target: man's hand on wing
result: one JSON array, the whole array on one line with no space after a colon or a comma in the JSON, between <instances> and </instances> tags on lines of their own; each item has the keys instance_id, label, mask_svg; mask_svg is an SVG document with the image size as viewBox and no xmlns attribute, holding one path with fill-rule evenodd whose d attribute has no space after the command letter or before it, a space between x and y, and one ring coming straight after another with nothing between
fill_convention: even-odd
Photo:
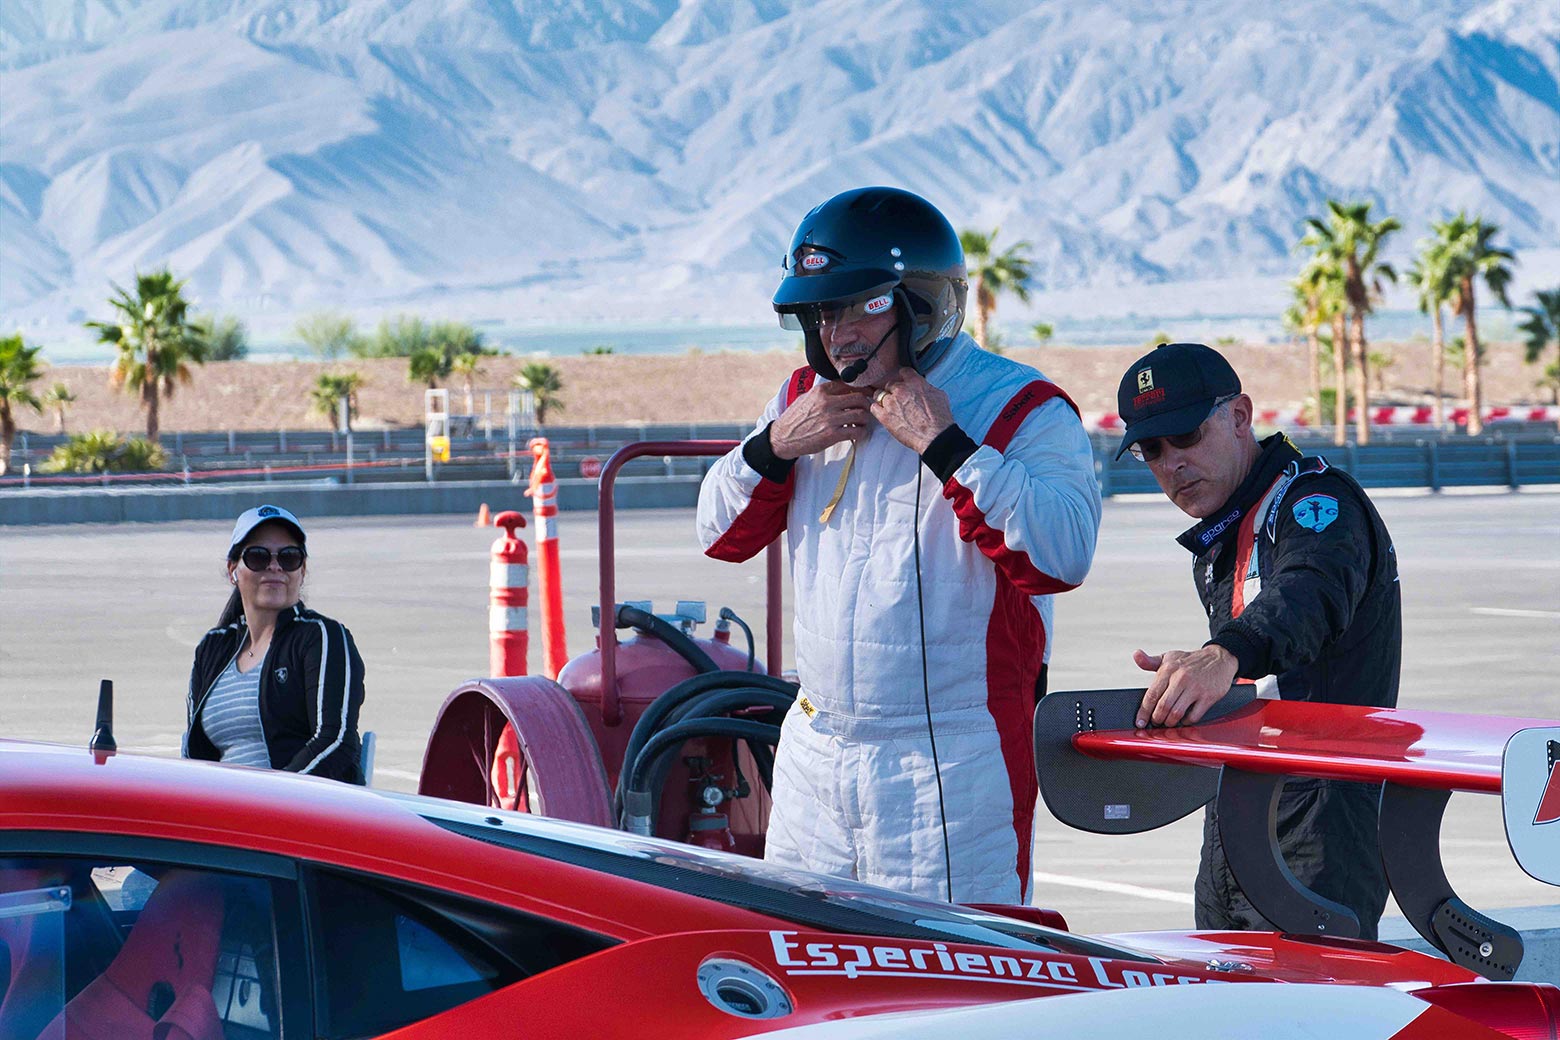
<instances>
[{"instance_id":1,"label":"man's hand on wing","mask_svg":"<svg viewBox=\"0 0 1560 1040\"><path fill-rule=\"evenodd\" d=\"M794 459L817 452L844 441L858 441L867 435L871 416L867 391L839 382L823 382L797 398L775 421L770 432L771 449L780 459Z\"/></svg>"},{"instance_id":2,"label":"man's hand on wing","mask_svg":"<svg viewBox=\"0 0 1560 1040\"><path fill-rule=\"evenodd\" d=\"M872 392L871 413L897 440L921 455L938 435L953 425L954 420L947 393L929 383L913 368L903 367L883 389Z\"/></svg>"},{"instance_id":3,"label":"man's hand on wing","mask_svg":"<svg viewBox=\"0 0 1560 1040\"><path fill-rule=\"evenodd\" d=\"M1136 726L1141 728L1151 724L1169 726L1198 723L1211 707L1227 694L1238 673L1238 661L1228 650L1215 643L1194 651L1171 650L1155 656L1136 649L1133 660L1141 669L1155 673L1136 716Z\"/></svg>"}]
</instances>

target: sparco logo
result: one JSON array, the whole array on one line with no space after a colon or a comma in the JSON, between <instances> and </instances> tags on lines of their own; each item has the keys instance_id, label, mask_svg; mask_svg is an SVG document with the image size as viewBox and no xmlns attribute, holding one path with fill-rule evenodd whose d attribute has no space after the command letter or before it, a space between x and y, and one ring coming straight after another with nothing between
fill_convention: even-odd
<instances>
[{"instance_id":1,"label":"sparco logo","mask_svg":"<svg viewBox=\"0 0 1560 1040\"><path fill-rule=\"evenodd\" d=\"M788 976L909 977L918 979L999 980L1006 985L1022 985L1079 991L1217 983L1213 980L1170 972L1151 972L1127 968L1099 957L1045 958L1008 953L992 954L949 950L946 943L936 942L925 945L867 945L827 941L803 942L792 939L797 932L774 931L770 933L777 966Z\"/></svg>"},{"instance_id":2,"label":"sparco logo","mask_svg":"<svg viewBox=\"0 0 1560 1040\"><path fill-rule=\"evenodd\" d=\"M804 270L819 270L829 265L830 259L827 255L814 253L806 256L802 259L801 265Z\"/></svg>"},{"instance_id":3,"label":"sparco logo","mask_svg":"<svg viewBox=\"0 0 1560 1040\"><path fill-rule=\"evenodd\" d=\"M869 315L875 315L880 313L892 305L892 295L886 294L868 301L865 305L865 312Z\"/></svg>"},{"instance_id":4,"label":"sparco logo","mask_svg":"<svg viewBox=\"0 0 1560 1040\"><path fill-rule=\"evenodd\" d=\"M1204 546L1211 544L1217 538L1232 524L1238 521L1242 515L1241 510L1237 509L1199 535L1199 539Z\"/></svg>"}]
</instances>

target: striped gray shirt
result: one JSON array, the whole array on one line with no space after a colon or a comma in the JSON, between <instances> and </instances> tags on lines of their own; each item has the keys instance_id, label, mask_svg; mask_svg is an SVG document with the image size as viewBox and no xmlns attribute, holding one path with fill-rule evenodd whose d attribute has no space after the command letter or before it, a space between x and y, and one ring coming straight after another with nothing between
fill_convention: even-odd
<instances>
[{"instance_id":1,"label":"striped gray shirt","mask_svg":"<svg viewBox=\"0 0 1560 1040\"><path fill-rule=\"evenodd\" d=\"M202 724L207 735L219 752L221 762L269 768L271 764L261 723L258 703L261 668L257 667L246 673L238 671L235 657L221 674L206 699L202 712Z\"/></svg>"}]
</instances>

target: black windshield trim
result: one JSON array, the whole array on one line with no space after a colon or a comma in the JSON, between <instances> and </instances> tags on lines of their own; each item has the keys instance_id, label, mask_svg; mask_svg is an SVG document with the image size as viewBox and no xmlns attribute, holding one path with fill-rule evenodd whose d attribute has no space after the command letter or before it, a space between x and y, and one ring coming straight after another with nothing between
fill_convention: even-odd
<instances>
[{"instance_id":1,"label":"black windshield trim","mask_svg":"<svg viewBox=\"0 0 1560 1040\"><path fill-rule=\"evenodd\" d=\"M761 885L689 868L486 825L424 816L439 827L483 842L772 917L809 931L1008 948L960 933L950 920L948 929L919 925L867 910L858 910L799 893L780 891ZM998 927L979 919L964 923L983 927L1044 951L1150 963L1163 963L1144 954L1064 932L1037 929L1015 920Z\"/></svg>"}]
</instances>

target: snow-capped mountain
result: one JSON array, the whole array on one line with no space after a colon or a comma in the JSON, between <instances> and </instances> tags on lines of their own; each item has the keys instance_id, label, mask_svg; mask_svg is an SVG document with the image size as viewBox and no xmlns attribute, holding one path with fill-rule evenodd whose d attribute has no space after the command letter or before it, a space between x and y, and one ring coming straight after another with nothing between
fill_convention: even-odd
<instances>
[{"instance_id":1,"label":"snow-capped mountain","mask_svg":"<svg viewBox=\"0 0 1560 1040\"><path fill-rule=\"evenodd\" d=\"M961 226L1001 227L998 245L1029 240L1041 289L1127 286L1291 272L1300 222L1329 196L1370 198L1405 221L1400 254L1445 213L1464 207L1496 222L1514 249L1560 247L1560 7L1551 0L1414 0L1391 6L1347 0L971 0L351 0L9 0L0 7L0 311L8 321L76 322L137 269L169 263L205 308L277 316L320 307L416 309L463 317L745 320L762 317L790 231L808 207L846 186L890 182L922 192Z\"/></svg>"}]
</instances>

